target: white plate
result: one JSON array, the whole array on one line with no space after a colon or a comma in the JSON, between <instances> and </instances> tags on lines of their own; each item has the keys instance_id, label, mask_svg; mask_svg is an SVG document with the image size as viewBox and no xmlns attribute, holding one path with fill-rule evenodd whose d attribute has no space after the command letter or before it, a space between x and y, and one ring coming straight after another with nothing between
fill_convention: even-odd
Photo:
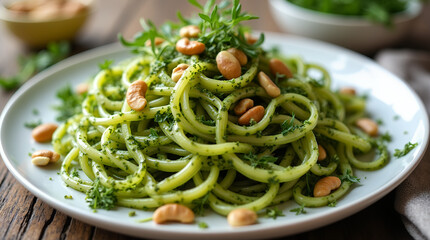
<instances>
[{"instance_id":1,"label":"white plate","mask_svg":"<svg viewBox=\"0 0 430 240\"><path fill-rule=\"evenodd\" d=\"M99 210L95 213L86 205L85 195L65 186L58 175L60 164L45 168L37 167L31 164L28 154L37 149L50 148L50 144L38 144L31 139L31 131L24 127L24 123L39 118L44 122L54 122L56 112L51 107L58 102L55 95L57 91L68 83L74 86L94 75L98 70L98 64L109 58L117 62L130 56L127 50L117 45L109 45L74 56L54 66L48 70L36 76L16 93L7 104L1 116L0 137L1 154L6 165L12 173L28 190L53 207L73 217L96 226L134 236L150 238L198 239L243 238L252 239L265 238L298 233L332 223L348 216L366 207L390 192L406 178L418 164L427 146L429 132L427 115L422 103L415 93L402 81L367 58L347 50L317 41L278 34L266 34L266 46L278 45L283 53L290 55L301 55L306 61L319 63L329 70L333 78L334 89L344 85L356 87L360 94L368 94L368 110L374 119L383 119L382 132L389 131L394 140L387 146L392 154L396 148L402 149L406 142L417 142L418 146L406 156L398 159L394 158L383 169L372 172L356 171L356 175L361 178L361 183L354 186L348 194L338 202L337 207L307 208L307 214L296 215L288 210L298 206L291 201L280 206L286 216L275 219L260 218L258 224L239 228L230 227L224 218L208 211L205 217L197 217L196 222L204 221L209 225L209 229L200 229L197 224L189 225L177 224L157 225L152 222L138 223L137 220L152 216L152 212L136 211L137 217L128 217L129 208L119 208L110 211ZM73 200L65 199L64 195L73 195ZM39 117L34 115L33 109L39 110Z\"/></svg>"}]
</instances>

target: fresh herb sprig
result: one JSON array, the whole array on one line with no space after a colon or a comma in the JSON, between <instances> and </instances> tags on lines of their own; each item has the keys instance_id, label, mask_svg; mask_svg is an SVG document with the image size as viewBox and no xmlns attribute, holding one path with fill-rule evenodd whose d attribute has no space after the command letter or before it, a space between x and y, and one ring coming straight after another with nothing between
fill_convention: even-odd
<instances>
[{"instance_id":1,"label":"fresh herb sprig","mask_svg":"<svg viewBox=\"0 0 430 240\"><path fill-rule=\"evenodd\" d=\"M260 36L256 43L252 44L248 44L244 35L246 28L239 24L242 22L259 18L242 11L242 7L238 0L234 0L232 8L227 8L228 4L222 3L219 5L215 5L215 0L210 0L204 8L196 2L198 1L189 1L194 3L194 5L199 7L204 12L199 14L202 21L200 24L202 31L201 36L198 40L206 45L205 55L209 58L215 59L216 55L221 51L233 47L241 50L249 56L252 57L257 57L259 53L259 48L264 41L264 34L260 34ZM212 11L208 12L210 8ZM223 10L220 13L219 10Z\"/></svg>"},{"instance_id":2,"label":"fresh herb sprig","mask_svg":"<svg viewBox=\"0 0 430 240\"><path fill-rule=\"evenodd\" d=\"M89 204L89 207L93 209L104 209L109 210L114 208L116 204L117 200L115 193L114 195L114 190L113 188L109 188L102 185L99 178L96 178L93 183L93 185L90 189L86 194L86 200Z\"/></svg>"},{"instance_id":3,"label":"fresh herb sprig","mask_svg":"<svg viewBox=\"0 0 430 240\"><path fill-rule=\"evenodd\" d=\"M413 143L409 142L405 144L403 149L395 149L394 155L397 159L398 158L402 157L406 155L418 145L418 143Z\"/></svg>"},{"instance_id":4,"label":"fresh herb sprig","mask_svg":"<svg viewBox=\"0 0 430 240\"><path fill-rule=\"evenodd\" d=\"M181 27L188 25L196 25L200 27L201 33L197 41L204 43L206 47L201 59L215 59L216 55L221 51L233 47L241 50L251 57L257 57L260 52L260 47L264 40L264 34L260 34L259 40L252 44L248 44L245 37L246 27L241 25L241 22L249 20L258 19L259 18L242 11L242 7L238 0L234 0L232 5L230 1L223 1L218 4L213 0L208 0L204 6L195 0L189 0L189 3L202 10L198 17L186 18L179 13L177 14L180 21L178 24L169 22L161 26L159 29L150 21L141 20L141 24L143 31L139 33L130 41L127 41L120 33L119 40L125 46L131 48L133 52L138 53L143 52L153 54L157 60L162 60L166 62L177 56L177 52L174 46L176 41L179 39L178 32ZM165 44L161 47L156 47L154 43L157 37L162 38L170 44ZM151 48L145 47L148 40L151 42Z\"/></svg>"},{"instance_id":5,"label":"fresh herb sprig","mask_svg":"<svg viewBox=\"0 0 430 240\"><path fill-rule=\"evenodd\" d=\"M15 76L9 77L0 77L0 86L6 90L12 90L20 86L31 77L35 74L41 71L58 62L68 56L70 52L70 47L69 43L65 42L53 42L48 44L46 48L34 54L25 57L21 57L18 62L19 68L19 72Z\"/></svg>"},{"instance_id":6,"label":"fresh herb sprig","mask_svg":"<svg viewBox=\"0 0 430 240\"><path fill-rule=\"evenodd\" d=\"M58 121L63 122L65 121L76 114L80 113L82 108L81 104L85 97L85 94L81 95L77 94L72 88L70 85L66 85L66 86L60 89L57 93L57 98L62 102L59 104L54 106L54 109L58 111L58 115L56 119Z\"/></svg>"}]
</instances>

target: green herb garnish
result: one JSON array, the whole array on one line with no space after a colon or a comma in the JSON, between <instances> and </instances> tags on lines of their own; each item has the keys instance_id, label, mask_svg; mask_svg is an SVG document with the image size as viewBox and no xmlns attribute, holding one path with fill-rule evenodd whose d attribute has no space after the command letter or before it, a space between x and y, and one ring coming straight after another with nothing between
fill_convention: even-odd
<instances>
[{"instance_id":1,"label":"green herb garnish","mask_svg":"<svg viewBox=\"0 0 430 240\"><path fill-rule=\"evenodd\" d=\"M64 195L64 198L67 199L73 199L73 196L71 195Z\"/></svg>"},{"instance_id":2,"label":"green herb garnish","mask_svg":"<svg viewBox=\"0 0 430 240\"><path fill-rule=\"evenodd\" d=\"M406 155L418 145L418 143L413 143L413 144L410 142L406 143L403 149L404 150L396 149L395 150L394 156L397 158L398 158L402 157Z\"/></svg>"},{"instance_id":3,"label":"green herb garnish","mask_svg":"<svg viewBox=\"0 0 430 240\"><path fill-rule=\"evenodd\" d=\"M274 207L276 208L270 209L266 209L266 212L265 217L270 218L277 219L275 218L282 216L286 216L283 213L283 211L278 209L278 208Z\"/></svg>"},{"instance_id":4,"label":"green herb garnish","mask_svg":"<svg viewBox=\"0 0 430 240\"><path fill-rule=\"evenodd\" d=\"M81 109L81 104L85 97L85 93L84 95L79 95L73 91L73 90L70 85L66 85L65 87L60 89L57 93L57 98L62 102L53 108L59 112L59 114L56 119L58 121L63 122L65 121L76 114L80 113L82 108Z\"/></svg>"},{"instance_id":5,"label":"green herb garnish","mask_svg":"<svg viewBox=\"0 0 430 240\"><path fill-rule=\"evenodd\" d=\"M35 54L30 55L25 57L21 57L18 62L19 66L19 72L15 76L6 78L4 77L0 77L0 86L7 90L11 90L17 88L35 74L58 62L68 56L70 51L70 47L69 43L65 42L60 42L58 43L51 43L47 45L47 48L42 50Z\"/></svg>"},{"instance_id":6,"label":"green herb garnish","mask_svg":"<svg viewBox=\"0 0 430 240\"><path fill-rule=\"evenodd\" d=\"M299 206L301 207L295 208L290 210L290 212L295 212L295 215L305 214L307 213L305 209L304 210L304 205Z\"/></svg>"},{"instance_id":7,"label":"green herb garnish","mask_svg":"<svg viewBox=\"0 0 430 240\"><path fill-rule=\"evenodd\" d=\"M266 155L259 157L253 153L251 151L249 154L245 154L243 157L250 162L250 165L255 168L256 167L267 167L268 164L276 162L278 159L277 157Z\"/></svg>"},{"instance_id":8,"label":"green herb garnish","mask_svg":"<svg viewBox=\"0 0 430 240\"><path fill-rule=\"evenodd\" d=\"M27 129L28 128L32 129L42 124L42 122L40 119L38 120L27 122L25 122L24 125Z\"/></svg>"},{"instance_id":9,"label":"green herb garnish","mask_svg":"<svg viewBox=\"0 0 430 240\"><path fill-rule=\"evenodd\" d=\"M353 183L358 183L360 182L360 178L357 177L353 175L351 171L349 170L347 170L345 174L340 177L340 178L343 183L345 181Z\"/></svg>"},{"instance_id":10,"label":"green herb garnish","mask_svg":"<svg viewBox=\"0 0 430 240\"><path fill-rule=\"evenodd\" d=\"M290 120L285 120L281 125L282 134L285 135L293 131L298 127L294 125L295 118L295 114L293 113L292 112L292 116Z\"/></svg>"},{"instance_id":11,"label":"green herb garnish","mask_svg":"<svg viewBox=\"0 0 430 240\"><path fill-rule=\"evenodd\" d=\"M207 229L208 228L208 224L204 222L199 222L198 225L199 228L203 229Z\"/></svg>"},{"instance_id":12,"label":"green herb garnish","mask_svg":"<svg viewBox=\"0 0 430 240\"><path fill-rule=\"evenodd\" d=\"M99 178L96 178L93 183L92 187L90 189L86 194L86 200L89 204L89 207L93 209L105 209L109 210L114 208L117 201L117 199L114 193L114 189L112 188L106 187L102 185Z\"/></svg>"}]
</instances>

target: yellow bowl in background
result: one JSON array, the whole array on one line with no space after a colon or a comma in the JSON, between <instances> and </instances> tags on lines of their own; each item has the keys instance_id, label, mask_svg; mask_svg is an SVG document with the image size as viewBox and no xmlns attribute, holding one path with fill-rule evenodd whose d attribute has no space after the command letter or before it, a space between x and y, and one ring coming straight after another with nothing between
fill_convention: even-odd
<instances>
[{"instance_id":1,"label":"yellow bowl in background","mask_svg":"<svg viewBox=\"0 0 430 240\"><path fill-rule=\"evenodd\" d=\"M2 1L0 5L0 20L3 21L8 30L30 47L41 47L45 46L50 42L64 40L69 40L73 38L86 21L92 10L93 0L78 0L86 6L85 10L73 16L67 17L68 16L63 16L50 19L34 19L27 16L18 15L5 7L13 2L15 1Z\"/></svg>"}]
</instances>

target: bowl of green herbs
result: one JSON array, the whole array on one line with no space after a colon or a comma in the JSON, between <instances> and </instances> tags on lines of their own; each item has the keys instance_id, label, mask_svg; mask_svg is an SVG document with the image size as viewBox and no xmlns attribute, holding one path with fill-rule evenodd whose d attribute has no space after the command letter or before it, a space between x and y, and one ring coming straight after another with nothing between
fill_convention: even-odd
<instances>
[{"instance_id":1,"label":"bowl of green herbs","mask_svg":"<svg viewBox=\"0 0 430 240\"><path fill-rule=\"evenodd\" d=\"M363 53L371 53L385 47L391 46L397 43L406 37L413 21L420 14L422 7L420 1L416 0L333 0L270 0L269 3L273 16L280 29L292 34L313 38L329 42Z\"/></svg>"}]
</instances>

